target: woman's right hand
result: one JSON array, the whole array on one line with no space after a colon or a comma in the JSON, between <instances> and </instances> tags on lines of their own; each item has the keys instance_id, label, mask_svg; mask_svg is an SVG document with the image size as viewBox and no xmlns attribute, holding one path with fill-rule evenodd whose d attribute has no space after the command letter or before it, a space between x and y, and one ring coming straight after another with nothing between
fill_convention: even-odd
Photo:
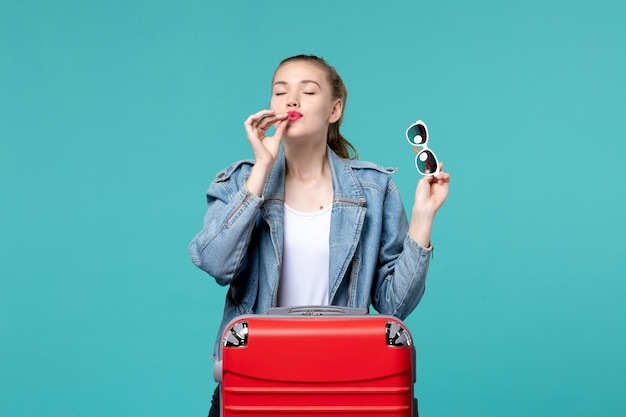
<instances>
[{"instance_id":1,"label":"woman's right hand","mask_svg":"<svg viewBox=\"0 0 626 417\"><path fill-rule=\"evenodd\" d=\"M263 110L248 117L244 123L248 138L254 154L255 163L246 182L246 186L250 192L261 197L265 181L275 162L278 154L282 137L288 122L288 117L287 113L277 115L274 110ZM274 135L270 136L266 136L266 132L274 124L276 128Z\"/></svg>"},{"instance_id":2,"label":"woman's right hand","mask_svg":"<svg viewBox=\"0 0 626 417\"><path fill-rule=\"evenodd\" d=\"M262 110L248 117L244 123L245 129L255 157L255 165L262 164L267 167L272 167L277 157L282 137L288 122L288 117L287 113L279 114L272 110ZM270 136L266 136L266 132L273 124L276 129L274 135Z\"/></svg>"}]
</instances>

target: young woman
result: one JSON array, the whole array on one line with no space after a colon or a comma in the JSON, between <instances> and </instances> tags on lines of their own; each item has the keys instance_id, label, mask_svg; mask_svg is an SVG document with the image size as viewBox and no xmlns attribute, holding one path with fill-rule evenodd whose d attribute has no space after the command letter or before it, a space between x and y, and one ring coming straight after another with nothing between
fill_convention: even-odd
<instances>
[{"instance_id":1,"label":"young woman","mask_svg":"<svg viewBox=\"0 0 626 417\"><path fill-rule=\"evenodd\" d=\"M334 68L319 57L300 55L283 60L274 73L270 109L257 112L246 119L244 125L255 160L236 162L218 174L207 191L208 209L204 219L204 226L188 246L192 262L213 276L220 285L229 285L219 336L229 321L242 314L263 313L270 307L300 305L335 305L369 308L404 319L417 305L423 295L431 251L430 236L435 215L447 197L450 175L442 170L435 176L425 176L417 182L410 224L407 220L399 192L389 174L393 171L368 162L356 161L356 150L339 132L347 96L346 87ZM220 413L215 394L212 412ZM276 128L272 137L266 134L272 125ZM212 358L218 357L219 337Z\"/></svg>"}]
</instances>

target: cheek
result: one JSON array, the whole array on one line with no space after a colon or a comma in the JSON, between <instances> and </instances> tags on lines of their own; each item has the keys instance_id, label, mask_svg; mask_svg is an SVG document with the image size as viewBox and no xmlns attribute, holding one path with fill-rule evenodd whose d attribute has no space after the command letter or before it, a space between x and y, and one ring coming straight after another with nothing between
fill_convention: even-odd
<instances>
[{"instance_id":1,"label":"cheek","mask_svg":"<svg viewBox=\"0 0 626 417\"><path fill-rule=\"evenodd\" d=\"M275 96L273 94L270 100L270 109L275 110L283 109L284 107L284 99L281 98L281 96Z\"/></svg>"}]
</instances>

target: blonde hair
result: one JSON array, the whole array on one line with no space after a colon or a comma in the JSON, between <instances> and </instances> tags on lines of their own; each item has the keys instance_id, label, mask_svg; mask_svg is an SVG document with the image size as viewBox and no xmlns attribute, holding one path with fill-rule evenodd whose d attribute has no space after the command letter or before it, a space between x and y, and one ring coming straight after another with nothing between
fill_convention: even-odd
<instances>
[{"instance_id":1,"label":"blonde hair","mask_svg":"<svg viewBox=\"0 0 626 417\"><path fill-rule=\"evenodd\" d=\"M328 81L331 87L333 99L342 99L344 111L346 105L348 93L343 81L335 69L322 58L312 55L297 55L285 59L280 62L276 70L285 64L292 62L301 61L310 62L316 64L326 72ZM343 113L337 121L329 125L327 137L327 145L340 157L346 159L358 159L358 153L356 149L340 132L340 126L343 119Z\"/></svg>"}]
</instances>

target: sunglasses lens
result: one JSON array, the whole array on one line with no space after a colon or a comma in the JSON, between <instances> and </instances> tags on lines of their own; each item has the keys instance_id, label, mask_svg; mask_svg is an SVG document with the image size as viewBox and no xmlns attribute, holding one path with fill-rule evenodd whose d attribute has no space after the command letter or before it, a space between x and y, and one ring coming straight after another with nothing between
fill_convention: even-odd
<instances>
[{"instance_id":1,"label":"sunglasses lens","mask_svg":"<svg viewBox=\"0 0 626 417\"><path fill-rule=\"evenodd\" d=\"M435 173L438 169L438 162L434 154L429 150L425 150L416 155L416 166L418 170L421 174L426 175Z\"/></svg>"},{"instance_id":2,"label":"sunglasses lens","mask_svg":"<svg viewBox=\"0 0 626 417\"><path fill-rule=\"evenodd\" d=\"M427 142L427 136L425 126L420 123L410 127L407 133L407 137L410 142L415 145L421 145Z\"/></svg>"}]
</instances>

